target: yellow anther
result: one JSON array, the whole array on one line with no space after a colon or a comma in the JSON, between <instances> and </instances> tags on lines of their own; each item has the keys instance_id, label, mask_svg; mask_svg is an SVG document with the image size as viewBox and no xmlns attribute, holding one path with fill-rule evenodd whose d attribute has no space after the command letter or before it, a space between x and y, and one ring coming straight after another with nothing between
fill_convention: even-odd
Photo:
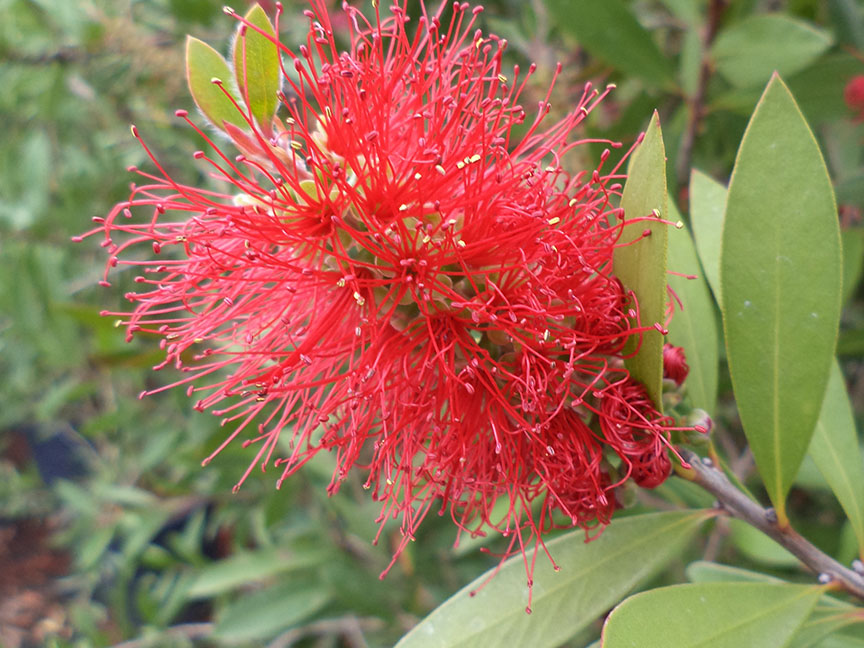
<instances>
[{"instance_id":1,"label":"yellow anther","mask_svg":"<svg viewBox=\"0 0 864 648\"><path fill-rule=\"evenodd\" d=\"M506 83L508 79L507 78L507 77L502 74L499 74L497 78L502 83Z\"/></svg>"},{"instance_id":2,"label":"yellow anther","mask_svg":"<svg viewBox=\"0 0 864 648\"><path fill-rule=\"evenodd\" d=\"M409 210L407 204L401 204L399 207L399 211L402 212Z\"/></svg>"},{"instance_id":3,"label":"yellow anther","mask_svg":"<svg viewBox=\"0 0 864 648\"><path fill-rule=\"evenodd\" d=\"M457 243L458 246L463 248L466 247L466 243L462 240L458 240Z\"/></svg>"},{"instance_id":4,"label":"yellow anther","mask_svg":"<svg viewBox=\"0 0 864 648\"><path fill-rule=\"evenodd\" d=\"M678 229L682 229L684 227L684 223L680 220L674 224L677 230Z\"/></svg>"},{"instance_id":5,"label":"yellow anther","mask_svg":"<svg viewBox=\"0 0 864 648\"><path fill-rule=\"evenodd\" d=\"M579 201L575 198L573 198L568 202L568 206L571 207L575 206L578 202Z\"/></svg>"},{"instance_id":6,"label":"yellow anther","mask_svg":"<svg viewBox=\"0 0 864 648\"><path fill-rule=\"evenodd\" d=\"M430 242L431 240L431 236L427 235L423 237L422 242L424 244L426 244Z\"/></svg>"},{"instance_id":7,"label":"yellow anther","mask_svg":"<svg viewBox=\"0 0 864 648\"><path fill-rule=\"evenodd\" d=\"M558 217L554 217L549 219L547 221L549 225L554 225L560 222L561 219Z\"/></svg>"},{"instance_id":8,"label":"yellow anther","mask_svg":"<svg viewBox=\"0 0 864 648\"><path fill-rule=\"evenodd\" d=\"M651 213L654 217L659 219L661 216L661 214L659 210L655 208L656 209L652 209Z\"/></svg>"},{"instance_id":9,"label":"yellow anther","mask_svg":"<svg viewBox=\"0 0 864 648\"><path fill-rule=\"evenodd\" d=\"M457 169L461 170L462 169L465 167L465 163L462 161L457 161L456 165Z\"/></svg>"},{"instance_id":10,"label":"yellow anther","mask_svg":"<svg viewBox=\"0 0 864 648\"><path fill-rule=\"evenodd\" d=\"M414 178L415 180L419 180L422 178L422 174L418 172L414 174Z\"/></svg>"},{"instance_id":11,"label":"yellow anther","mask_svg":"<svg viewBox=\"0 0 864 648\"><path fill-rule=\"evenodd\" d=\"M296 150L301 150L303 147L302 143L298 141L291 141L290 144L291 148L295 149Z\"/></svg>"},{"instance_id":12,"label":"yellow anther","mask_svg":"<svg viewBox=\"0 0 864 648\"><path fill-rule=\"evenodd\" d=\"M443 166L437 164L434 168L439 174L444 175L446 174L446 171Z\"/></svg>"},{"instance_id":13,"label":"yellow anther","mask_svg":"<svg viewBox=\"0 0 864 648\"><path fill-rule=\"evenodd\" d=\"M482 158L483 157L479 154L475 154L467 158L468 162L470 163L474 163L479 162Z\"/></svg>"}]
</instances>

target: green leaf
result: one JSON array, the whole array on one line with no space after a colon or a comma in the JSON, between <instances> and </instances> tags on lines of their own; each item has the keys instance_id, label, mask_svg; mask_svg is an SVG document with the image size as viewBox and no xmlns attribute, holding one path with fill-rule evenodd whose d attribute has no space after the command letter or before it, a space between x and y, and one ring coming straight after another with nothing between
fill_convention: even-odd
<instances>
[{"instance_id":1,"label":"green leaf","mask_svg":"<svg viewBox=\"0 0 864 648\"><path fill-rule=\"evenodd\" d=\"M208 598L231 590L240 586L276 576L290 570L300 569L318 564L324 561L326 555L315 553L303 554L299 555L277 550L260 550L254 552L242 553L209 565L201 570L187 592L188 598Z\"/></svg>"},{"instance_id":2,"label":"green leaf","mask_svg":"<svg viewBox=\"0 0 864 648\"><path fill-rule=\"evenodd\" d=\"M630 597L612 611L603 627L603 648L650 648L687 647L736 648L753 645L762 648L782 648L788 643L815 606L822 593L821 587L762 583L707 583L675 585L647 591Z\"/></svg>"},{"instance_id":3,"label":"green leaf","mask_svg":"<svg viewBox=\"0 0 864 648\"><path fill-rule=\"evenodd\" d=\"M674 275L668 277L669 286L675 292L683 307L681 311L675 313L669 325L668 342L674 345L683 347L690 370L686 380L686 384L692 405L713 415L716 403L718 379L718 337L716 316L712 298L697 256L693 241L686 227L679 230L669 231L668 262L671 271L697 277L692 279ZM670 220L680 220L675 204L670 200Z\"/></svg>"},{"instance_id":4,"label":"green leaf","mask_svg":"<svg viewBox=\"0 0 864 648\"><path fill-rule=\"evenodd\" d=\"M864 619L857 620L849 612L855 609L852 604L824 594L819 600L815 609L796 634L790 646L794 648L807 648L826 635L839 629L857 622L862 623ZM782 579L762 573L706 561L696 561L687 566L685 573L690 581L696 583L727 582L743 582L784 583Z\"/></svg>"},{"instance_id":5,"label":"green leaf","mask_svg":"<svg viewBox=\"0 0 864 648\"><path fill-rule=\"evenodd\" d=\"M547 560L539 556L534 571L533 612L527 615L528 592L524 563L521 555L508 560L485 587L480 587L491 577L490 573L485 574L453 596L422 621L397 644L398 648L453 648L459 646L478 648L507 645L540 648L557 646L588 625L635 587L644 582L678 555L710 513L701 511L675 511L634 516L613 520L600 537L586 544L580 530L549 541L547 547L561 568L556 573Z\"/></svg>"},{"instance_id":6,"label":"green leaf","mask_svg":"<svg viewBox=\"0 0 864 648\"><path fill-rule=\"evenodd\" d=\"M843 253L843 304L847 303L858 287L864 270L864 228L856 227L841 231L841 238ZM864 174L858 181L864 183Z\"/></svg>"},{"instance_id":7,"label":"green leaf","mask_svg":"<svg viewBox=\"0 0 864 648\"><path fill-rule=\"evenodd\" d=\"M194 101L203 115L217 128L224 129L223 125L226 121L242 128L248 127L241 113L225 93L229 93L240 106L244 105L236 96L231 87L233 74L224 58L211 46L189 35L186 42L186 69L188 85ZM217 78L222 84L212 83Z\"/></svg>"},{"instance_id":8,"label":"green leaf","mask_svg":"<svg viewBox=\"0 0 864 648\"><path fill-rule=\"evenodd\" d=\"M655 111L643 140L634 153L630 161L627 180L623 191L622 204L625 224L613 260L614 272L628 290L634 293L638 301L641 326L664 325L666 305L667 224L652 220L659 215L659 219L668 220L668 202L666 186L665 153L658 115ZM662 374L662 352L664 337L659 331L651 329L643 334L642 344L635 356L624 359L632 377L643 384L657 407L661 408ZM639 341L633 337L625 348L625 354L635 353ZM639 219L634 222L626 224L631 219ZM650 235L644 236L645 231L650 231ZM627 244L641 238L638 242Z\"/></svg>"},{"instance_id":9,"label":"green leaf","mask_svg":"<svg viewBox=\"0 0 864 648\"><path fill-rule=\"evenodd\" d=\"M852 606L848 606L849 610L838 609L834 607L821 605L816 608L808 619L799 629L790 645L790 648L810 648L816 645L822 645L821 640L841 629L852 625L864 623L864 619L856 618L852 610Z\"/></svg>"},{"instance_id":10,"label":"green leaf","mask_svg":"<svg viewBox=\"0 0 864 648\"><path fill-rule=\"evenodd\" d=\"M848 52L839 52L824 56L817 61L788 80L788 84L798 101L799 106L812 124L828 122L832 120L850 118L851 112L843 98L845 85L851 77L861 73L862 65L861 61Z\"/></svg>"},{"instance_id":11,"label":"green leaf","mask_svg":"<svg viewBox=\"0 0 864 648\"><path fill-rule=\"evenodd\" d=\"M677 18L691 28L697 28L704 22L703 15L707 4L706 0L661 0L661 3Z\"/></svg>"},{"instance_id":12,"label":"green leaf","mask_svg":"<svg viewBox=\"0 0 864 648\"><path fill-rule=\"evenodd\" d=\"M649 32L644 29L634 16L632 10L620 0L582 0L575 2L568 0L547 0L550 11L561 29L574 34L580 46L593 55L626 74L638 77L650 84L672 86L673 70L669 59L661 53Z\"/></svg>"},{"instance_id":13,"label":"green leaf","mask_svg":"<svg viewBox=\"0 0 864 648\"><path fill-rule=\"evenodd\" d=\"M332 596L330 592L320 587L305 588L295 583L278 585L241 597L217 615L216 623L211 638L228 642L252 641L269 639L309 617L326 605Z\"/></svg>"},{"instance_id":14,"label":"green leaf","mask_svg":"<svg viewBox=\"0 0 864 648\"><path fill-rule=\"evenodd\" d=\"M786 523L785 498L805 454L818 418L836 342L840 310L841 274L839 226L832 188L818 145L783 81L776 75L767 87L751 119L739 149L730 184L723 233L721 267L722 311L730 371L741 420L761 475L782 524Z\"/></svg>"},{"instance_id":15,"label":"green leaf","mask_svg":"<svg viewBox=\"0 0 864 648\"><path fill-rule=\"evenodd\" d=\"M691 174L689 191L690 201L690 218L697 251L708 282L717 301L721 301L720 272L720 261L723 223L727 199L727 188L709 176L694 168Z\"/></svg>"},{"instance_id":16,"label":"green leaf","mask_svg":"<svg viewBox=\"0 0 864 648\"><path fill-rule=\"evenodd\" d=\"M814 646L814 648L864 648L864 638L860 638L840 633L839 633L824 639Z\"/></svg>"},{"instance_id":17,"label":"green leaf","mask_svg":"<svg viewBox=\"0 0 864 648\"><path fill-rule=\"evenodd\" d=\"M773 72L786 76L792 75L808 66L830 47L832 40L829 34L803 21L779 14L769 14L749 17L721 31L714 42L711 52L718 72L738 88L757 87L767 82Z\"/></svg>"},{"instance_id":18,"label":"green leaf","mask_svg":"<svg viewBox=\"0 0 864 648\"><path fill-rule=\"evenodd\" d=\"M839 42L848 45L856 49L864 49L864 10L858 0L828 0L828 10L829 16L835 28Z\"/></svg>"},{"instance_id":19,"label":"green leaf","mask_svg":"<svg viewBox=\"0 0 864 648\"><path fill-rule=\"evenodd\" d=\"M741 568L707 561L701 560L690 563L684 571L689 581L696 583L725 582L751 582L774 583L784 583L782 579L770 575Z\"/></svg>"},{"instance_id":20,"label":"green leaf","mask_svg":"<svg viewBox=\"0 0 864 648\"><path fill-rule=\"evenodd\" d=\"M732 542L744 556L757 563L768 566L780 568L794 568L800 565L799 560L792 554L774 540L748 524L740 520L729 519L730 537Z\"/></svg>"},{"instance_id":21,"label":"green leaf","mask_svg":"<svg viewBox=\"0 0 864 648\"><path fill-rule=\"evenodd\" d=\"M275 42L275 30L266 13L259 5L255 4L244 19L270 36L269 38L248 25L241 23L233 49L233 60L237 83L241 93L260 127L269 132L271 122L278 106L278 95L281 82L279 49Z\"/></svg>"},{"instance_id":22,"label":"green leaf","mask_svg":"<svg viewBox=\"0 0 864 648\"><path fill-rule=\"evenodd\" d=\"M864 470L853 413L839 365L836 361L832 364L830 376L821 411L809 449L809 453L839 501L849 520L858 541L859 555L864 558Z\"/></svg>"}]
</instances>

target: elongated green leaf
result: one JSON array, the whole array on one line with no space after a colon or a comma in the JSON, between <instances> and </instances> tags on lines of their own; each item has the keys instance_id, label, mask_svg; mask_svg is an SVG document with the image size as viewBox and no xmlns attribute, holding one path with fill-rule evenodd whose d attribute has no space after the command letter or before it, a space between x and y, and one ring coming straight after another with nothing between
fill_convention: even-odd
<instances>
[{"instance_id":1,"label":"elongated green leaf","mask_svg":"<svg viewBox=\"0 0 864 648\"><path fill-rule=\"evenodd\" d=\"M823 595L806 621L797 632L790 646L794 648L808 648L830 633L854 623L864 623L864 619L857 620L850 612L854 610L854 606L846 602L828 595ZM782 579L762 573L706 561L696 561L687 566L685 572L689 580L695 583L736 582L784 583Z\"/></svg>"},{"instance_id":2,"label":"elongated green leaf","mask_svg":"<svg viewBox=\"0 0 864 648\"><path fill-rule=\"evenodd\" d=\"M811 648L817 645L821 645L821 641L829 635L849 626L864 624L864 619L860 618L850 610L837 609L836 607L818 605L807 620L799 629L789 646L791 648Z\"/></svg>"},{"instance_id":3,"label":"elongated green leaf","mask_svg":"<svg viewBox=\"0 0 864 648\"><path fill-rule=\"evenodd\" d=\"M819 419L809 447L809 453L830 486L847 515L858 542L859 556L864 557L864 470L853 413L840 368L835 360L832 366L829 380Z\"/></svg>"},{"instance_id":4,"label":"elongated green leaf","mask_svg":"<svg viewBox=\"0 0 864 648\"><path fill-rule=\"evenodd\" d=\"M766 88L742 140L730 183L723 233L721 272L723 318L730 371L741 420L765 486L782 522L786 521L785 497L809 445L821 407L837 337L840 310L841 282L840 237L832 188L819 147L786 86L776 75Z\"/></svg>"},{"instance_id":5,"label":"elongated green leaf","mask_svg":"<svg viewBox=\"0 0 864 648\"><path fill-rule=\"evenodd\" d=\"M623 72L640 78L654 85L668 85L672 83L673 71L670 60L661 53L650 34L638 22L629 7L619 0L581 0L574 2L567 0L547 0L549 8L560 28L574 34L580 46L590 53Z\"/></svg>"},{"instance_id":6,"label":"elongated green leaf","mask_svg":"<svg viewBox=\"0 0 864 648\"><path fill-rule=\"evenodd\" d=\"M245 20L270 36L270 38L258 32L252 27L242 24L238 29L238 35L234 42L233 59L237 85L258 124L265 130L269 130L270 124L278 105L278 98L277 94L280 89L280 70L279 51L275 41L275 30L266 13L259 5L255 4L245 16Z\"/></svg>"},{"instance_id":7,"label":"elongated green leaf","mask_svg":"<svg viewBox=\"0 0 864 648\"><path fill-rule=\"evenodd\" d=\"M658 217L668 221L668 202L666 186L665 151L658 116L655 111L643 140L631 158L622 200L625 222L635 220L625 225L613 259L614 271L626 288L634 293L638 301L641 326L663 325L665 317L667 252L667 225L654 221ZM657 329L644 332L641 346L635 356L626 359L625 363L633 378L643 384L657 407L661 408L662 374L662 350L665 338ZM632 338L624 353L634 353L638 344Z\"/></svg>"},{"instance_id":8,"label":"elongated green leaf","mask_svg":"<svg viewBox=\"0 0 864 648\"><path fill-rule=\"evenodd\" d=\"M526 615L528 596L524 562L520 556L509 560L486 586L481 588L489 574L480 577L436 609L397 644L398 648L433 648L523 646L538 648L557 646L589 624L633 588L644 582L676 556L711 513L700 511L675 511L635 516L614 520L599 538L586 544L583 533L577 531L555 539L547 544L560 568L556 573L546 559L539 557L534 571L533 612Z\"/></svg>"},{"instance_id":9,"label":"elongated green leaf","mask_svg":"<svg viewBox=\"0 0 864 648\"><path fill-rule=\"evenodd\" d=\"M222 129L225 121L241 127L247 127L242 115L225 92L232 95L239 105L244 105L237 98L232 88L233 74L224 58L208 44L188 35L186 43L186 71L188 85L194 101L203 115L215 126ZM220 85L212 82L217 79L222 82Z\"/></svg>"},{"instance_id":10,"label":"elongated green leaf","mask_svg":"<svg viewBox=\"0 0 864 648\"><path fill-rule=\"evenodd\" d=\"M813 609L822 593L821 587L760 583L707 583L677 585L647 591L630 597L613 610L604 625L603 648L669 648L709 647L714 648L739 648L743 646L757 646L761 648L782 648L788 643Z\"/></svg>"},{"instance_id":11,"label":"elongated green leaf","mask_svg":"<svg viewBox=\"0 0 864 648\"><path fill-rule=\"evenodd\" d=\"M716 403L718 379L718 341L717 322L712 298L696 253L693 241L686 228L669 232L668 260L670 271L697 277L693 280L680 276L670 275L668 279L669 286L674 290L683 308L680 312L676 312L669 325L668 343L684 348L690 370L686 382L692 405L713 414ZM681 220L673 201L669 201L670 220Z\"/></svg>"},{"instance_id":12,"label":"elongated green leaf","mask_svg":"<svg viewBox=\"0 0 864 648\"><path fill-rule=\"evenodd\" d=\"M690 198L690 218L697 251L706 277L717 302L721 301L720 272L720 262L723 224L727 198L727 188L709 176L694 168L691 174L689 194Z\"/></svg>"},{"instance_id":13,"label":"elongated green leaf","mask_svg":"<svg viewBox=\"0 0 864 648\"><path fill-rule=\"evenodd\" d=\"M856 227L841 231L841 236L843 252L843 304L847 303L858 287L864 270L864 228ZM858 180L864 185L864 174Z\"/></svg>"},{"instance_id":14,"label":"elongated green leaf","mask_svg":"<svg viewBox=\"0 0 864 648\"><path fill-rule=\"evenodd\" d=\"M828 0L828 13L839 41L844 44L849 45L859 50L864 49L864 9L858 0Z\"/></svg>"},{"instance_id":15,"label":"elongated green leaf","mask_svg":"<svg viewBox=\"0 0 864 648\"><path fill-rule=\"evenodd\" d=\"M224 593L240 586L276 576L290 570L304 568L322 562L327 555L322 553L311 553L298 555L276 550L261 550L239 554L215 563L201 570L191 585L187 593L190 598L204 598Z\"/></svg>"},{"instance_id":16,"label":"elongated green leaf","mask_svg":"<svg viewBox=\"0 0 864 648\"><path fill-rule=\"evenodd\" d=\"M217 617L212 638L230 642L265 640L304 620L322 608L331 597L331 593L321 587L303 587L294 583L276 585L241 598L222 611Z\"/></svg>"},{"instance_id":17,"label":"elongated green leaf","mask_svg":"<svg viewBox=\"0 0 864 648\"><path fill-rule=\"evenodd\" d=\"M689 581L696 583L727 582L747 582L780 583L786 582L774 576L737 567L701 560L690 563L684 571Z\"/></svg>"},{"instance_id":18,"label":"elongated green leaf","mask_svg":"<svg viewBox=\"0 0 864 648\"><path fill-rule=\"evenodd\" d=\"M814 646L814 648L864 648L864 638L849 635L842 633L838 633L827 637Z\"/></svg>"},{"instance_id":19,"label":"elongated green leaf","mask_svg":"<svg viewBox=\"0 0 864 648\"><path fill-rule=\"evenodd\" d=\"M677 18L685 23L692 28L698 28L704 21L703 15L705 12L706 4L705 0L661 0L662 4Z\"/></svg>"},{"instance_id":20,"label":"elongated green leaf","mask_svg":"<svg viewBox=\"0 0 864 648\"><path fill-rule=\"evenodd\" d=\"M711 51L717 70L734 85L740 87L757 87L767 82L773 72L786 76L790 76L808 66L830 47L832 40L828 33L817 29L808 23L780 14L752 16L721 31L714 43Z\"/></svg>"},{"instance_id":21,"label":"elongated green leaf","mask_svg":"<svg viewBox=\"0 0 864 648\"><path fill-rule=\"evenodd\" d=\"M731 541L742 554L754 562L771 567L780 567L793 568L800 565L797 558L774 540L743 521L733 519L729 521Z\"/></svg>"}]
</instances>

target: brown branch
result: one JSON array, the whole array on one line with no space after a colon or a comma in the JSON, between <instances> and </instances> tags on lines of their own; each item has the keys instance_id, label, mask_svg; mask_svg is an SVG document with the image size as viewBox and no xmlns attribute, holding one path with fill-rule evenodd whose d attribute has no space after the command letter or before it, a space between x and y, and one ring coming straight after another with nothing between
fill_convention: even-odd
<instances>
[{"instance_id":1,"label":"brown branch","mask_svg":"<svg viewBox=\"0 0 864 648\"><path fill-rule=\"evenodd\" d=\"M692 152L696 137L705 113L704 103L708 85L713 69L709 53L710 47L716 35L723 12L728 4L727 0L711 0L709 7L706 25L703 38L701 62L697 87L693 96L688 98L689 110L687 126L682 136L679 147L676 168L676 177L680 187L686 187L689 181Z\"/></svg>"},{"instance_id":2,"label":"brown branch","mask_svg":"<svg viewBox=\"0 0 864 648\"><path fill-rule=\"evenodd\" d=\"M852 595L864 600L864 573L860 573L844 566L817 548L790 527L781 527L773 509L760 506L732 484L723 472L716 468L710 459L700 457L693 452L686 449L679 449L680 454L690 465L690 470L683 470L684 477L697 484L717 498L720 508L729 515L745 522L761 531L789 551L818 576L820 583L826 584L831 583Z\"/></svg>"}]
</instances>

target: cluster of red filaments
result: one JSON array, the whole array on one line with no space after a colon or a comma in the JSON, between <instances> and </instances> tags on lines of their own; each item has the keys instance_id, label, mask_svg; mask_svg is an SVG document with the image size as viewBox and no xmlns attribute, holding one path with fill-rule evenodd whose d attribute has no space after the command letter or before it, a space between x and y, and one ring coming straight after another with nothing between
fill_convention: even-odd
<instances>
[{"instance_id":1,"label":"cluster of red filaments","mask_svg":"<svg viewBox=\"0 0 864 648\"><path fill-rule=\"evenodd\" d=\"M607 92L587 86L570 115L547 127L548 97L530 109L518 102L532 71L503 70L504 40L474 30L480 9L459 3L419 17L412 31L403 6L370 22L346 5L351 47L340 53L323 1L312 1L308 41L294 53L279 43L284 64L281 118L261 125L246 113L247 130L227 127L240 156L198 154L230 188L225 194L177 183L162 170L140 185L99 224L111 263L135 266L142 291L126 294L135 307L131 313L116 313L129 331L161 335L166 359L185 375L170 386L185 385L201 410L213 410L231 431L220 450L236 439L258 450L241 483L255 466L280 465L282 481L319 451L334 452L339 466L330 487L334 493L352 468L361 473L374 498L384 504L380 519L401 518L402 548L430 509L450 516L463 532L498 531L509 538L508 554L537 546L548 529L573 526L601 530L617 507L615 489L629 478L646 487L657 486L670 472L667 448L671 419L663 417L624 368L621 349L655 323L638 324L638 307L611 270L622 214L612 206L621 185L619 166L607 168L608 149L596 170L570 175L561 167L576 128ZM156 254L150 261L120 257L145 244ZM497 517L491 513L501 499L509 503Z\"/></svg>"}]
</instances>

